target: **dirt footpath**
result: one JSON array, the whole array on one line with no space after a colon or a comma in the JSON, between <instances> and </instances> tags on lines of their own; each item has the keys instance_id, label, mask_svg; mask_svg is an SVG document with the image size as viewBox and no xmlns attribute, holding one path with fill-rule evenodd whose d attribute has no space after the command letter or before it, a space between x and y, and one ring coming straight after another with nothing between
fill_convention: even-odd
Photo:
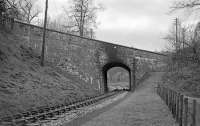
<instances>
[{"instance_id":1,"label":"dirt footpath","mask_svg":"<svg viewBox=\"0 0 200 126\"><path fill-rule=\"evenodd\" d=\"M111 108L106 111L100 112L95 116L94 115L91 119L90 114L89 114L84 117L87 121L83 121L81 118L79 123L77 119L75 124L73 122L73 126L124 126L178 126L175 122L172 116L164 102L161 99L155 92L156 82L158 82L161 78L162 73L152 73L151 77L145 81L137 88L135 92L131 94L124 100L118 104ZM88 122L87 116L90 118Z\"/></svg>"}]
</instances>

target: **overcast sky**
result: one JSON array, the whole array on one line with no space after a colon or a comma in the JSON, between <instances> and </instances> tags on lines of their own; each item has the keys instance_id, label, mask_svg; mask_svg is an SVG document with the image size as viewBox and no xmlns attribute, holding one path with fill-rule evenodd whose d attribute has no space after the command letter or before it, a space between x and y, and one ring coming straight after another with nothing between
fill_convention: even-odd
<instances>
[{"instance_id":1,"label":"overcast sky","mask_svg":"<svg viewBox=\"0 0 200 126\"><path fill-rule=\"evenodd\" d=\"M99 24L96 30L96 39L124 45L153 51L159 51L165 48L166 42L162 39L167 32L175 17L167 14L169 12L169 8L173 0L96 0L96 2L103 4L105 8L105 10L98 13L97 15L98 19L97 19ZM49 15L54 18L58 17L62 14L62 10L63 6L69 6L68 3L69 0L49 0ZM44 5L40 3L44 3L44 0L39 0L40 5L43 9Z\"/></svg>"}]
</instances>

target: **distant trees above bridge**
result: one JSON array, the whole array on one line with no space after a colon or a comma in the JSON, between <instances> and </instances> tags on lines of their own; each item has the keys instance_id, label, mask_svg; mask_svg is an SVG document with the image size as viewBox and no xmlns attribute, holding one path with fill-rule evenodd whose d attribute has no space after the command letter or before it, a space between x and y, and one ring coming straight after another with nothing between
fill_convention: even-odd
<instances>
[{"instance_id":1,"label":"distant trees above bridge","mask_svg":"<svg viewBox=\"0 0 200 126\"><path fill-rule=\"evenodd\" d=\"M69 23L71 27L72 31L72 32L79 33L77 34L83 37L95 38L93 37L95 37L94 33L94 29L97 28L97 24L96 20L97 16L96 14L98 10L102 9L102 7L95 5L93 0L72 0L72 2L71 6L68 12L66 8L64 9L65 13L65 14L69 19Z\"/></svg>"},{"instance_id":2,"label":"distant trees above bridge","mask_svg":"<svg viewBox=\"0 0 200 126\"><path fill-rule=\"evenodd\" d=\"M98 4L98 5L92 0L70 0L72 1L67 1L66 5L63 5L63 7L58 9L63 11L60 15L57 15L58 20L55 18L50 17L52 16L48 16L47 21L47 27L53 29L73 34L82 36L83 37L91 38L95 38L95 28L96 30L98 24L96 20L97 18L97 12L103 9L102 5ZM38 5L38 0L0 0L0 13L7 16L11 17L29 24L36 24L40 26L43 26L43 22L44 22L40 15L41 13L41 6ZM49 5L49 8L51 8L51 5ZM54 10L57 11L59 10Z\"/></svg>"},{"instance_id":3,"label":"distant trees above bridge","mask_svg":"<svg viewBox=\"0 0 200 126\"><path fill-rule=\"evenodd\" d=\"M20 20L29 24L32 23L33 20L38 17L38 16L41 12L39 7L34 4L38 1L36 0L1 0L1 13L4 15L15 18L16 19Z\"/></svg>"}]
</instances>

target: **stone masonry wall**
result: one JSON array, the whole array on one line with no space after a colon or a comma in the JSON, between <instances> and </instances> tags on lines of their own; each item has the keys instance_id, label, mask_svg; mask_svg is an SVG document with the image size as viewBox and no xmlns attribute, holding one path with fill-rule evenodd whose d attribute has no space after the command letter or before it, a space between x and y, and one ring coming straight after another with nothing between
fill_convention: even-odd
<instances>
[{"instance_id":1,"label":"stone masonry wall","mask_svg":"<svg viewBox=\"0 0 200 126\"><path fill-rule=\"evenodd\" d=\"M101 71L102 73L102 67L106 64L110 62L120 62L126 65L131 68L135 58L137 59L136 80L142 77L143 74L148 71L155 70L157 66L161 66L162 60L165 56L152 52L133 48L122 46L101 41L97 40L90 39L77 36L52 30L47 30L46 42L46 46L45 57L46 61L52 62L55 66L60 68L66 71L75 76L77 76L82 80L89 84L95 88L98 89L102 88L102 79L101 81L102 76ZM40 55L41 51L42 39L42 33L43 31L41 27L36 26L16 21L5 24L5 27L11 30L16 35L24 39L24 44L34 49Z\"/></svg>"}]
</instances>

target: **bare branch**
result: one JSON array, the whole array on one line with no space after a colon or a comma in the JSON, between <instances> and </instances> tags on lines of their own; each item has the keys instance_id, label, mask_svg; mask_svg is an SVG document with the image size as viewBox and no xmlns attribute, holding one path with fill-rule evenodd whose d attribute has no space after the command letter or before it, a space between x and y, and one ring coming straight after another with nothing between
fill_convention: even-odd
<instances>
[{"instance_id":1,"label":"bare branch","mask_svg":"<svg viewBox=\"0 0 200 126\"><path fill-rule=\"evenodd\" d=\"M33 19L37 17L39 15L40 11L37 9L38 10L34 10L35 8L34 9L34 4L32 0L25 0L23 1L19 1L19 6L21 11L21 15L23 16L24 21L28 22L26 23L31 23Z\"/></svg>"},{"instance_id":2,"label":"bare branch","mask_svg":"<svg viewBox=\"0 0 200 126\"><path fill-rule=\"evenodd\" d=\"M69 17L72 22L74 22L74 26L76 26L76 31L77 29L82 37L82 35L85 36L89 36L86 34L90 33L87 31L92 31L90 30L95 28L97 27L93 27L97 25L96 22L96 14L97 10L101 7L97 7L93 5L92 0L73 0L73 5L71 7L70 11L66 11L66 9L64 9L65 15L66 13L67 17ZM74 18L71 18L72 17Z\"/></svg>"},{"instance_id":3,"label":"bare branch","mask_svg":"<svg viewBox=\"0 0 200 126\"><path fill-rule=\"evenodd\" d=\"M172 3L174 4L170 7L171 9L170 13L176 11L176 10L185 9L193 9L191 8L199 9L200 7L200 0L185 0L183 1L176 1Z\"/></svg>"}]
</instances>

